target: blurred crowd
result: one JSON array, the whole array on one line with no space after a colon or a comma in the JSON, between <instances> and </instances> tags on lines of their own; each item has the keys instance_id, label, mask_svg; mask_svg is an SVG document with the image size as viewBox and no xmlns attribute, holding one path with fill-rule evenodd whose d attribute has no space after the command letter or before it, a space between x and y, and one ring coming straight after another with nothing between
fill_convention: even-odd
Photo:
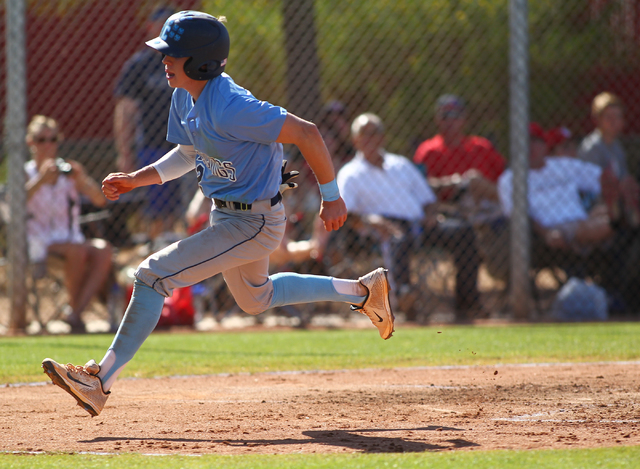
<instances>
[{"instance_id":1,"label":"blurred crowd","mask_svg":"<svg viewBox=\"0 0 640 469\"><path fill-rule=\"evenodd\" d=\"M366 112L351 119L349 143L338 143L347 122L345 106L330 102L324 113L337 113L336 127L318 125L336 148L335 164L338 171L338 184L350 214L346 227L330 236L316 226L303 238L294 226L272 262L282 268L283 263L306 264L330 273L336 265L357 262L358 258L378 252L391 274L396 306L411 320L418 319L425 306L420 292L428 288L418 271L421 264L443 252L449 255L454 269L453 306L457 323L491 316L479 293L479 266L484 263L490 275L509 283L509 218L513 210L513 172L488 138L467 133L468 105L462 97L450 94L439 97L432 111L438 134L420 143L413 155L396 155L385 150L385 125L379 116ZM610 312L635 314L640 306L635 287L638 280L638 229L640 225L640 187L628 168L626 153L620 139L624 129L624 105L618 96L604 91L593 99L591 114L594 131L580 138L564 125L545 129L540 123L531 122L529 132L528 210L532 232L532 267L536 273L545 268L553 269L561 288L547 315L548 319L569 320L606 319ZM304 214L306 197L318 197L305 191L298 198L293 192L287 202L295 214L291 223L314 214Z\"/></svg>"},{"instance_id":2,"label":"blurred crowd","mask_svg":"<svg viewBox=\"0 0 640 469\"><path fill-rule=\"evenodd\" d=\"M446 93L433 104L433 118L438 133L418 144L413 155L397 155L385 148L386 127L381 117L364 109L350 109L350 104L331 100L314 119L334 159L340 191L350 215L346 226L334 233L325 232L317 215L320 197L314 177L299 154L288 153L289 168L301 172L297 181L301 188L286 192L288 228L280 248L269 258L274 269L337 275L364 262L362 258L377 256L390 271L394 306L410 320L419 320L425 307L423 292L428 289L423 272L426 263L448 257L453 270L452 307L456 323L491 317L492 311L483 304L480 285L481 265L494 277L509 284L509 218L513 211L513 173L506 158L498 152L490 139L468 133L469 104L460 96ZM550 317L561 320L605 319L610 312L638 313L640 301L635 289L639 276L640 187L630 170L620 138L624 130L624 103L613 93L603 92L593 98L591 113L593 132L581 137L566 127L531 123L529 133L528 211L532 229L532 268L560 268L564 274ZM211 208L194 183L172 181L110 205L101 194L99 182L91 178L79 162L64 160L57 150L63 134L51 117L36 115L28 126L27 139L32 158L25 167L27 175L29 252L32 263L41 265L49 257L61 258L69 299L64 318L74 332L85 331L82 315L92 298L104 295L117 267L115 256L119 248L135 247L142 255L207 226ZM153 162L167 152L166 125L171 93L156 55L147 47L128 59L114 85L114 140L117 151L116 170L128 172ZM81 226L81 212L107 208L127 227L116 235L96 228L96 223ZM206 297L205 311L220 305L224 284L195 285L189 292L187 303L195 296ZM156 9L145 24L147 36L155 37L172 10ZM183 323L193 324L193 306Z\"/></svg>"}]
</instances>

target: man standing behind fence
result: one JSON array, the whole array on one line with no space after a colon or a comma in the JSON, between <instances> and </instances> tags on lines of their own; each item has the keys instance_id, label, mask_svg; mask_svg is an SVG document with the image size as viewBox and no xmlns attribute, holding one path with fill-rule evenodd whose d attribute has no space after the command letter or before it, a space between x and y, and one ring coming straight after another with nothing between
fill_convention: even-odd
<instances>
[{"instance_id":1,"label":"man standing behind fence","mask_svg":"<svg viewBox=\"0 0 640 469\"><path fill-rule=\"evenodd\" d=\"M173 147L166 141L168 113L171 101L172 90L167 84L160 58L154 50L147 47L138 51L124 64L117 81L114 92L116 99L114 118L114 134L118 157L116 166L118 171L131 172L154 162ZM144 198L142 220L148 237L151 241L164 231L173 231L173 226L187 206L183 204L179 181L171 181L165 184L147 188ZM166 19L174 13L173 9L166 7L158 7L150 14L145 23L146 39L158 36Z\"/></svg>"}]
</instances>

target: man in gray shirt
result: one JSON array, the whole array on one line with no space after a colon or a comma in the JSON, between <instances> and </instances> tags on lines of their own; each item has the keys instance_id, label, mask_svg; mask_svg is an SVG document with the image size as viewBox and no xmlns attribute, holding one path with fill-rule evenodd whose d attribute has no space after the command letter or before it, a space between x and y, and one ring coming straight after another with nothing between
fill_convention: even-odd
<instances>
[{"instance_id":1,"label":"man in gray shirt","mask_svg":"<svg viewBox=\"0 0 640 469\"><path fill-rule=\"evenodd\" d=\"M619 139L625 125L622 102L619 97L609 92L603 92L595 97L592 104L592 118L596 126L595 130L584 138L578 149L578 158L595 164L603 168L602 181L602 197L608 208L612 224L619 224L625 222L634 228L640 226L640 186L630 174L628 168L625 151Z\"/></svg>"}]
</instances>

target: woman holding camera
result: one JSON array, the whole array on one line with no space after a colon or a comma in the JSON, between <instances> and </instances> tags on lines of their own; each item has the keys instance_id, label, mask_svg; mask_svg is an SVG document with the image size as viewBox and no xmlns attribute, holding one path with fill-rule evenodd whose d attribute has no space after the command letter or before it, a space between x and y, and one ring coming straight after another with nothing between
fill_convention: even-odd
<instances>
[{"instance_id":1,"label":"woman holding camera","mask_svg":"<svg viewBox=\"0 0 640 469\"><path fill-rule=\"evenodd\" d=\"M62 138L56 120L45 116L35 115L28 126L26 140L33 158L25 164L27 200L27 233L30 262L44 264L48 255L59 257L64 261L65 284L69 298L69 305L64 319L71 327L71 333L85 333L85 325L80 316L91 300L105 285L112 268L112 249L110 244L102 239L86 239L81 230L79 219L80 213L81 195L86 196L92 204L103 208L107 203L97 182L90 177L80 163L73 161L65 161L57 156L58 144Z\"/></svg>"}]
</instances>

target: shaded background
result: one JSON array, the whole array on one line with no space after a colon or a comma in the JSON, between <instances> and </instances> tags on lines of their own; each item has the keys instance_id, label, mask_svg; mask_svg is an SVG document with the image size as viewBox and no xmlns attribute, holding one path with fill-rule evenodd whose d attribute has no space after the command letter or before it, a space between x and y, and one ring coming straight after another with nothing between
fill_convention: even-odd
<instances>
[{"instance_id":1,"label":"shaded background","mask_svg":"<svg viewBox=\"0 0 640 469\"><path fill-rule=\"evenodd\" d=\"M179 0L162 2L177 9L199 9L215 15L226 15L232 48L226 71L258 98L278 104L307 119L317 121L324 105L337 101L343 104L348 122L363 111L379 114L387 126L387 150L411 157L419 142L437 133L433 121L433 105L440 94L456 93L469 103L468 131L487 137L505 158L509 159L509 0L404 0L259 0L247 1ZM66 139L59 152L84 164L98 181L116 167L113 134L114 85L122 65L145 41L143 23L158 2L122 0L28 0L27 5L27 115L44 114L58 119ZM580 137L591 131L590 102L595 95L606 89L620 95L626 106L627 128L623 140L632 172L638 177L638 154L640 150L640 102L637 88L640 0L538 0L529 3L530 78L530 118L547 128L563 125ZM451 293L451 268L444 262L432 265L428 275L438 286L433 289ZM121 247L132 244L129 233L123 238L128 219L111 220L104 234ZM302 215L295 235L303 238L310 235L309 216ZM0 94L6 95L5 54L0 55ZM5 5L0 5L0 47L5 48ZM354 257L371 254L371 246L362 244L348 254ZM299 169L306 164L291 152L294 168ZM506 282L494 282L488 289L505 290ZM0 99L0 113L5 114L5 101Z\"/></svg>"}]
</instances>

